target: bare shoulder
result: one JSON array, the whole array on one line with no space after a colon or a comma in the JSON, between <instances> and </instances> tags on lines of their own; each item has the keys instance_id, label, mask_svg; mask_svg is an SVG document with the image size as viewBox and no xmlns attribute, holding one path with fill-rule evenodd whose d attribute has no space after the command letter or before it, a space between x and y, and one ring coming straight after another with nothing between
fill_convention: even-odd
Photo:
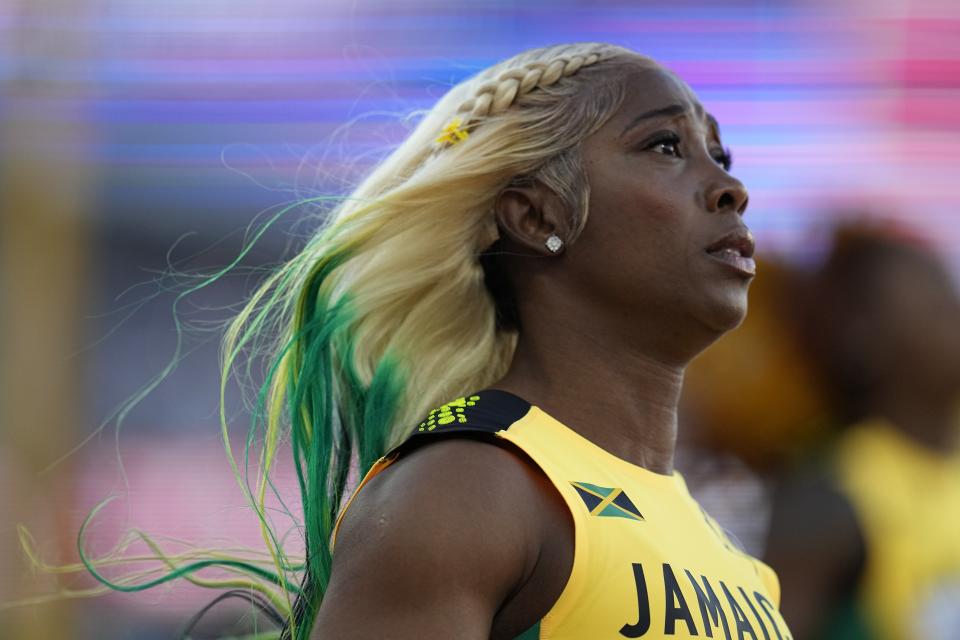
<instances>
[{"instance_id":1,"label":"bare shoulder","mask_svg":"<svg viewBox=\"0 0 960 640\"><path fill-rule=\"evenodd\" d=\"M442 439L407 453L369 482L358 494L344 517L338 537L337 551L346 552L350 545L388 538L401 543L411 534L428 531L431 548L446 544L462 546L461 541L483 536L481 540L499 540L502 553L519 543L518 535L534 531L540 498L536 468L510 445L472 438L459 437ZM482 521L470 521L470 515L482 516Z\"/></svg>"},{"instance_id":2,"label":"bare shoulder","mask_svg":"<svg viewBox=\"0 0 960 640\"><path fill-rule=\"evenodd\" d=\"M335 548L331 581L322 604L314 637L360 638L381 637L386 624L394 638L446 637L490 638L494 618L501 605L529 579L537 564L549 505L544 505L544 479L532 463L506 443L459 437L442 439L410 451L368 482L355 498L342 520Z\"/></svg>"}]
</instances>

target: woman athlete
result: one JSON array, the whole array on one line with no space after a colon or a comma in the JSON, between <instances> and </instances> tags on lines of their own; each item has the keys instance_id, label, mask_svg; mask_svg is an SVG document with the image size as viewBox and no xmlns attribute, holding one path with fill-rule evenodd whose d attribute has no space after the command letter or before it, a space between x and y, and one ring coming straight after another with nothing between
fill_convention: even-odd
<instances>
[{"instance_id":1,"label":"woman athlete","mask_svg":"<svg viewBox=\"0 0 960 640\"><path fill-rule=\"evenodd\" d=\"M744 317L754 266L752 237L742 221L748 198L744 185L729 173L730 156L721 143L718 125L686 84L657 63L630 51L609 45L581 44L527 51L457 86L437 105L412 138L414 148L436 133L439 147L418 162L386 161L391 186L379 196L403 199L404 217L372 242L418 265L415 286L398 274L379 286L393 316L371 339L398 340L404 331L420 334L424 351L404 354L422 392L412 398L438 407L403 425L410 437L371 468L338 523L330 578L316 618L314 638L460 638L464 639L673 637L786 638L790 635L776 610L777 588L773 572L737 549L690 497L673 467L678 400L687 363ZM389 262L371 251L368 261ZM409 141L395 158L411 153ZM358 274L377 267L357 264Z\"/></svg>"},{"instance_id":2,"label":"woman athlete","mask_svg":"<svg viewBox=\"0 0 960 640\"><path fill-rule=\"evenodd\" d=\"M225 339L225 376L280 328L249 441L261 436L260 479L247 493L262 519L272 566L238 558L173 562L171 575L244 594L282 624L282 639L495 639L724 638L782 640L790 635L776 608L780 593L772 570L740 551L692 498L673 466L678 400L687 363L743 319L754 269L752 237L742 221L748 192L734 176L715 121L683 81L654 61L618 46L587 43L528 50L450 89L402 144L335 208L305 248L267 281L236 320ZM266 505L271 469L289 441L300 482L306 562L288 556ZM219 584L192 574L215 563L240 576ZM358 490L347 492L350 470L366 473Z\"/></svg>"}]
</instances>

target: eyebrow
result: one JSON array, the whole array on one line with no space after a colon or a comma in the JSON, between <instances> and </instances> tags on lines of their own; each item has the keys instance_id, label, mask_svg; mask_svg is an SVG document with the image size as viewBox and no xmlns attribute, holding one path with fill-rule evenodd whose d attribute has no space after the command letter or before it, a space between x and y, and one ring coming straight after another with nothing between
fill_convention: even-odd
<instances>
[{"instance_id":1,"label":"eyebrow","mask_svg":"<svg viewBox=\"0 0 960 640\"><path fill-rule=\"evenodd\" d=\"M680 104L673 104L658 108L643 113L634 118L622 131L621 137L625 135L632 129L643 122L654 118L670 116L677 116L685 114L689 112L689 108ZM715 117L706 112L705 117L710 126L714 128L719 134L719 125Z\"/></svg>"}]
</instances>

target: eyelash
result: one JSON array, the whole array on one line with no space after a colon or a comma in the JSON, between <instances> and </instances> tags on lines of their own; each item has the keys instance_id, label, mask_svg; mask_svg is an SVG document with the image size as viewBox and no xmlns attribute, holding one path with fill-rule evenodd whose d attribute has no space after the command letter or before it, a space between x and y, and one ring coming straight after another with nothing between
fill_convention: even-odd
<instances>
[{"instance_id":1,"label":"eyelash","mask_svg":"<svg viewBox=\"0 0 960 640\"><path fill-rule=\"evenodd\" d=\"M650 150L660 145L673 145L675 146L680 144L680 138L674 133L670 132L658 136L647 144L643 150ZM713 156L714 160L727 171L729 172L732 166L733 158L731 150L727 147L722 147L722 149L717 155Z\"/></svg>"}]
</instances>

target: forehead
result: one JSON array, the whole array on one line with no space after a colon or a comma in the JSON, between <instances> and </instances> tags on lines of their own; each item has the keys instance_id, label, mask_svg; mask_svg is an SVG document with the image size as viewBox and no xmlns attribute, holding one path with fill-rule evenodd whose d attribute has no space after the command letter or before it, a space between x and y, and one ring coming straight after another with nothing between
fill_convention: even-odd
<instances>
[{"instance_id":1,"label":"forehead","mask_svg":"<svg viewBox=\"0 0 960 640\"><path fill-rule=\"evenodd\" d=\"M697 97L687 84L671 71L650 61L638 60L626 74L624 78L624 101L612 118L605 124L604 129L614 129L618 132L630 124L639 116L670 107L679 107L690 114L694 120L710 125L715 125L713 118L705 112Z\"/></svg>"}]
</instances>

